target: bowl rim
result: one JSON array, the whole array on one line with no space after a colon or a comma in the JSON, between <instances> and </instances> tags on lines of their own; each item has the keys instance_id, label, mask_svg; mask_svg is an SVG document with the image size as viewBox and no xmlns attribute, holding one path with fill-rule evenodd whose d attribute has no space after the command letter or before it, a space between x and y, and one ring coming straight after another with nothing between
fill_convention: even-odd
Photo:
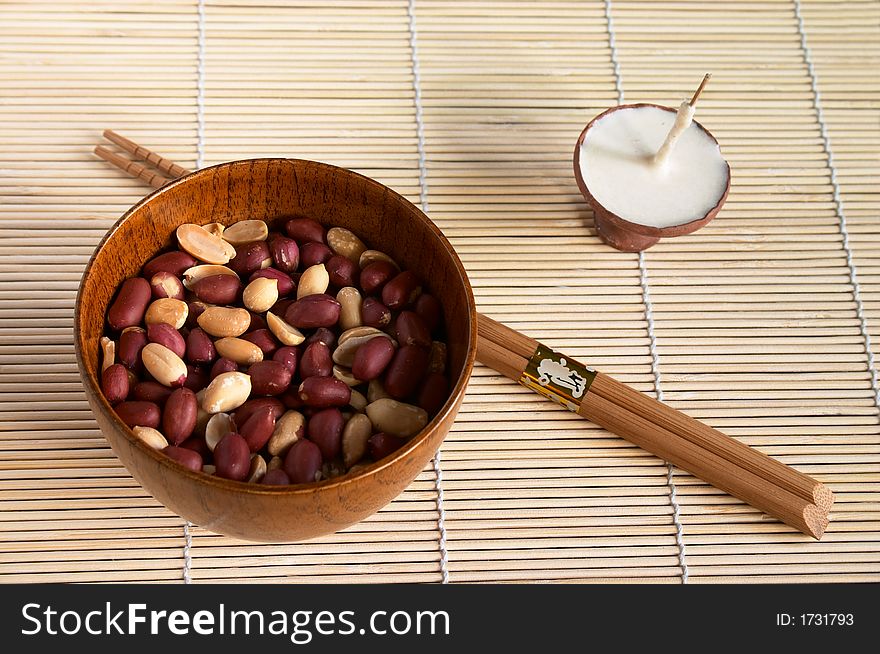
<instances>
[{"instance_id":1,"label":"bowl rim","mask_svg":"<svg viewBox=\"0 0 880 654\"><path fill-rule=\"evenodd\" d=\"M662 227L655 227L629 221L604 206L590 191L582 175L580 163L580 150L588 132L599 120L616 111L646 107L656 108L676 114L678 109L653 103L641 102L637 103L622 104L609 108L592 118L583 129L575 143L573 164L576 181L579 188L587 201L593 208L599 206L607 218L617 223L619 227L639 235L664 238L682 236L693 232L707 224L716 217L728 197L731 186L731 169L728 161L722 156L726 169L726 188L714 206L710 208L704 216L684 223ZM716 137L697 120L692 122L720 147Z\"/></svg>"},{"instance_id":2,"label":"bowl rim","mask_svg":"<svg viewBox=\"0 0 880 654\"><path fill-rule=\"evenodd\" d=\"M265 495L310 494L318 490L341 488L356 483L393 465L419 447L435 428L457 411L473 370L476 354L477 333L476 306L472 288L465 269L455 250L444 234L422 210L402 195L389 187L361 173L327 163L304 159L280 157L263 157L229 161L193 171L151 192L132 206L109 228L93 251L80 279L74 309L74 342L77 365L83 384L89 388L97 401L97 407L111 423L121 431L132 445L174 474L182 474L196 482L231 492ZM353 176L404 203L434 233L453 262L463 283L468 307L468 339L463 368L444 405L421 431L388 457L370 464L359 472L314 482L278 486L231 480L191 470L144 443L118 416L104 396L97 382L98 375L92 376L86 368L83 355L84 345L80 328L82 296L85 278L92 272L97 255L113 237L123 223L142 207L173 188L187 183L214 170L241 165L252 165L261 162L284 162L329 168L343 175Z\"/></svg>"}]
</instances>

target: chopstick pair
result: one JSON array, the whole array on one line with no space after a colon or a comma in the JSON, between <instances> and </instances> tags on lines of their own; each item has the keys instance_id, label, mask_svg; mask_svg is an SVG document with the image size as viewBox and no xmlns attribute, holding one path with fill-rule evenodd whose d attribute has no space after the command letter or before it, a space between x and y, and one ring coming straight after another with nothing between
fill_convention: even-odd
<instances>
[{"instance_id":1,"label":"chopstick pair","mask_svg":"<svg viewBox=\"0 0 880 654\"><path fill-rule=\"evenodd\" d=\"M133 177L144 181L154 188L160 188L174 179L190 172L172 161L161 156L110 130L105 130L102 135L107 139L135 157L153 166L161 172L156 172L136 161L128 159L103 145L98 145L93 149L96 155Z\"/></svg>"},{"instance_id":2,"label":"chopstick pair","mask_svg":"<svg viewBox=\"0 0 880 654\"><path fill-rule=\"evenodd\" d=\"M827 487L814 479L600 372L592 371L568 356L553 352L538 342L483 315L478 315L478 360L507 376L562 403L579 414L717 487L817 539L821 538L828 524L828 513L833 503L833 494Z\"/></svg>"},{"instance_id":3,"label":"chopstick pair","mask_svg":"<svg viewBox=\"0 0 880 654\"><path fill-rule=\"evenodd\" d=\"M684 470L816 539L821 538L828 524L828 515L834 500L832 491L818 481L600 372L594 371L566 355L554 352L537 341L478 313L477 360ZM107 129L104 136L130 154L152 165L165 175L157 173L102 146L94 148L97 155L130 175L159 188L175 178L188 173L185 168Z\"/></svg>"}]
</instances>

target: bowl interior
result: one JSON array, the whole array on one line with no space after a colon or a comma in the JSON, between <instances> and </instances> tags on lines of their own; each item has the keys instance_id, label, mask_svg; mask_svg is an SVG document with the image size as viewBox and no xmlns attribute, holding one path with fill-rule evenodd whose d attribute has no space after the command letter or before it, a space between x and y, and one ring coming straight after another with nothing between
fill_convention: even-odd
<instances>
[{"instance_id":1,"label":"bowl interior","mask_svg":"<svg viewBox=\"0 0 880 654\"><path fill-rule=\"evenodd\" d=\"M406 199L376 181L344 169L309 161L284 159L261 159L232 162L204 169L176 181L150 195L134 207L110 230L94 253L84 275L77 300L75 342L86 389L102 427L108 421L126 436L136 450L142 447L118 419L99 391L99 340L104 332L106 310L122 280L135 275L147 260L173 244L175 230L180 224L219 222L228 225L243 219L262 219L280 228L285 220L295 216L308 216L328 226L342 226L356 233L369 247L384 251L402 266L418 274L427 290L438 297L443 307L449 358L450 400L423 432L377 468L409 455L440 421L451 423L471 371L475 353L475 306L467 276L451 245L433 223ZM157 453L158 463L209 484L245 490L254 486L188 472ZM295 492L303 486L285 488L279 492ZM317 488L337 480L304 486Z\"/></svg>"}]
</instances>

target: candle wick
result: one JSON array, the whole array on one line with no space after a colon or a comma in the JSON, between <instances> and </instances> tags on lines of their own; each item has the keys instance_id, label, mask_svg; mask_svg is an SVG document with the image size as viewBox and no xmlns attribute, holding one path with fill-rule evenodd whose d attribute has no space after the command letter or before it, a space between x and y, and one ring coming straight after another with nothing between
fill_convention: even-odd
<instances>
[{"instance_id":1,"label":"candle wick","mask_svg":"<svg viewBox=\"0 0 880 654\"><path fill-rule=\"evenodd\" d=\"M676 143L687 128L691 125L695 111L694 105L699 98L708 82L711 77L711 73L707 73L703 78L700 84L693 95L690 101L683 101L680 106L673 125L667 135L661 147L653 157L652 162L655 167L663 167L667 161Z\"/></svg>"}]
</instances>

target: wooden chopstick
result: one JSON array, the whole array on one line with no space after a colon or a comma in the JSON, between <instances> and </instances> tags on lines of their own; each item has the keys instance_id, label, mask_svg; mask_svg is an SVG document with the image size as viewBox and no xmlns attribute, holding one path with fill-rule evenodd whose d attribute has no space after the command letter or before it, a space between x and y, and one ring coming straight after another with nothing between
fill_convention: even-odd
<instances>
[{"instance_id":1,"label":"wooden chopstick","mask_svg":"<svg viewBox=\"0 0 880 654\"><path fill-rule=\"evenodd\" d=\"M820 538L827 525L827 514L834 496L826 486L795 470L601 373L597 374L576 411L583 416L721 489L778 518L814 538ZM483 315L478 315L478 360L518 382L538 346L538 342Z\"/></svg>"},{"instance_id":2,"label":"wooden chopstick","mask_svg":"<svg viewBox=\"0 0 880 654\"><path fill-rule=\"evenodd\" d=\"M143 160L150 164L173 179L188 174L190 171L178 165L172 161L120 135L112 130L107 129L102 133L105 138L138 158Z\"/></svg>"},{"instance_id":3,"label":"wooden chopstick","mask_svg":"<svg viewBox=\"0 0 880 654\"><path fill-rule=\"evenodd\" d=\"M143 165L137 162L129 160L102 145L99 145L94 148L94 153L101 158L133 177L144 181L154 188L159 189L171 180L149 169Z\"/></svg>"}]
</instances>

